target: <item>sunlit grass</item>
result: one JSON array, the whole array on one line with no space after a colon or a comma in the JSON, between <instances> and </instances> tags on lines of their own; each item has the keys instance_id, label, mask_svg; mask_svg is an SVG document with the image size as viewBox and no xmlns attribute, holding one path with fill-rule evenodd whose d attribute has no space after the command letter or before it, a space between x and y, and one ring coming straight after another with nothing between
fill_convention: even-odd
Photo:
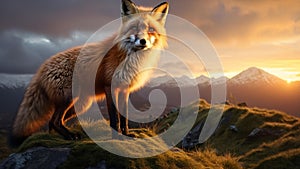
<instances>
[{"instance_id":1,"label":"sunlit grass","mask_svg":"<svg viewBox=\"0 0 300 169\"><path fill-rule=\"evenodd\" d=\"M241 167L236 158L229 155L222 156L218 156L215 150L207 149L203 151L199 150L186 152L178 148L174 148L159 155L146 158L129 158L115 155L98 146L98 145L86 137L80 141L66 141L58 135L51 135L47 133L40 133L32 136L25 141L18 151L24 151L32 147L40 146L47 147L66 147L71 148L71 153L67 161L60 166L60 168L85 168L89 166L95 166L99 161L106 160L106 165L110 168L154 168L163 169L167 168L171 169L194 168L196 169L207 168L239 169ZM140 150L136 151L132 149L124 149L127 153L136 152L143 154L150 149L159 149L163 148L163 145L153 144L153 147L149 147L149 142L143 146L137 147L135 148ZM124 145L130 147L133 142L131 141L122 142L117 140L107 140L111 143L114 142L116 146L115 148L122 148ZM143 133L149 137L150 137L152 132L145 129L137 129L134 131L138 135Z\"/></svg>"},{"instance_id":2,"label":"sunlit grass","mask_svg":"<svg viewBox=\"0 0 300 169\"><path fill-rule=\"evenodd\" d=\"M138 139L130 139L125 141L115 140L111 139L111 131L107 127L109 123L105 120L91 120L81 121L82 129L78 124L72 125L72 131L81 132L83 139L78 141L68 141L58 134L49 134L44 132L38 133L30 137L21 145L17 151L21 152L33 147L39 146L48 147L67 147L71 149L71 153L67 161L60 166L60 168L85 168L90 166L94 166L101 161L106 161L107 168L195 168L226 168L230 169L249 168L283 168L286 166L293 168L300 165L298 161L300 161L300 119L275 110L269 110L256 108L242 107L231 105L225 105L221 122L216 131L208 141L203 144L199 144L194 148L187 151L181 148L181 142L176 147L161 154L145 158L131 158L119 156L109 152L105 148L101 148L98 144L114 144L114 149L129 155L138 157L150 152L158 152L168 147L162 140L154 139L157 134L164 132L171 126L178 117L178 111L173 112L164 117L157 120L151 125L146 128L133 128L129 131ZM207 102L202 100L199 102L186 107L184 113L187 113L191 110L198 109L198 113L195 126L205 120L211 107ZM248 136L255 128L265 129L272 134L250 138ZM229 125L235 125L238 131L234 132L229 129ZM88 131L89 137L83 133L82 128ZM177 128L179 134L181 129Z\"/></svg>"}]
</instances>

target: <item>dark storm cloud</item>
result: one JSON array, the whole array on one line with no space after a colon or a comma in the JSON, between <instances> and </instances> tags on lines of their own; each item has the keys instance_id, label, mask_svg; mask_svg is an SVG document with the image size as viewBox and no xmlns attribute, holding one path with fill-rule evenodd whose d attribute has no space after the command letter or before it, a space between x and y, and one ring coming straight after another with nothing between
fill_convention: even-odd
<instances>
[{"instance_id":1,"label":"dark storm cloud","mask_svg":"<svg viewBox=\"0 0 300 169\"><path fill-rule=\"evenodd\" d=\"M5 0L0 2L0 16L1 24L0 29L1 31L11 29L19 29L25 31L34 32L44 34L48 34L57 36L66 35L74 30L96 30L109 20L119 18L119 1L107 1L91 0L87 1L71 0L66 1L56 0L42 0L44 1L34 0L19 1L13 0Z\"/></svg>"},{"instance_id":2,"label":"dark storm cloud","mask_svg":"<svg viewBox=\"0 0 300 169\"><path fill-rule=\"evenodd\" d=\"M41 62L40 59L36 58L30 54L31 52L27 53L26 50L26 46L25 46L22 38L13 35L8 32L2 32L0 35L0 61L1 59L0 66L0 72L14 73L18 72L19 73L31 73L35 70L37 65Z\"/></svg>"},{"instance_id":3,"label":"dark storm cloud","mask_svg":"<svg viewBox=\"0 0 300 169\"><path fill-rule=\"evenodd\" d=\"M54 54L58 52L66 49L70 47L82 44L86 41L89 34L86 35L79 32L74 32L72 36L61 38L53 38L42 35L35 34L26 32L16 31L5 31L0 33L0 73L6 73L25 74L35 73L38 67L48 58Z\"/></svg>"},{"instance_id":4,"label":"dark storm cloud","mask_svg":"<svg viewBox=\"0 0 300 169\"><path fill-rule=\"evenodd\" d=\"M56 0L28 0L24 1L8 0L0 1L0 18L1 22L0 27L0 73L34 73L45 60L54 54L58 52L77 45L83 44L91 34L106 24L120 17L120 0L90 0L86 1L80 0L70 0L66 1ZM161 0L148 1L144 0L136 4L140 4L152 6L158 4ZM82 32L89 32L89 33L82 35ZM76 36L73 34L77 32Z\"/></svg>"},{"instance_id":5,"label":"dark storm cloud","mask_svg":"<svg viewBox=\"0 0 300 169\"><path fill-rule=\"evenodd\" d=\"M95 31L105 24L120 17L120 0L90 0L86 1L82 0L69 0L65 1L59 0L28 0L24 1L8 0L2 0L0 3L0 21L1 19L0 31L11 29L20 29L24 31L61 36L67 35L74 30ZM143 0L136 3L139 4L148 5L152 6L161 1L158 0L148 2L150 1Z\"/></svg>"}]
</instances>

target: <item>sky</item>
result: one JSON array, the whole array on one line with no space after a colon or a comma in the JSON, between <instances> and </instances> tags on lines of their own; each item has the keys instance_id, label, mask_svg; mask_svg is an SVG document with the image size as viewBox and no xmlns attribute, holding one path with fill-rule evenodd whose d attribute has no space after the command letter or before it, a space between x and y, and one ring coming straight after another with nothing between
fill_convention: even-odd
<instances>
[{"instance_id":1,"label":"sky","mask_svg":"<svg viewBox=\"0 0 300 169\"><path fill-rule=\"evenodd\" d=\"M292 1L279 0L275 1L271 0L257 1L250 0L238 1L233 0L229 1L192 0L182 1L169 0L170 6L170 14L178 16L185 19L195 26L204 33L214 47L218 55L226 76L231 77L244 70L253 66L261 68L287 81L296 81L300 80L300 1L296 0ZM38 68L47 58L56 53L77 45L84 44L90 36L100 28L110 22L120 17L120 0L70 0L66 1L56 0L28 0L24 1L10 0L1 0L0 5L0 73L25 74L30 74L35 73ZM185 58L193 70L193 74L197 76L204 72L203 66ZM160 0L135 0L136 4L147 6L154 6L160 3ZM180 73L180 67L176 62L164 63L165 67L176 68Z\"/></svg>"}]
</instances>

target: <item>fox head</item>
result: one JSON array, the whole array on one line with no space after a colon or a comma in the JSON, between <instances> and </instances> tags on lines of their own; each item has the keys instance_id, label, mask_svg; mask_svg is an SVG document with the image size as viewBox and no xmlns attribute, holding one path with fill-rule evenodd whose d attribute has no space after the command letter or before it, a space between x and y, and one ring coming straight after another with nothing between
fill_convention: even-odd
<instances>
[{"instance_id":1,"label":"fox head","mask_svg":"<svg viewBox=\"0 0 300 169\"><path fill-rule=\"evenodd\" d=\"M164 2L151 9L150 8L138 7L130 0L122 0L121 10L122 20L122 25L116 40L119 44L121 49L128 51L135 51L133 52L147 50L154 48L159 49L166 47L166 34L165 25L167 14L168 14L169 6L167 2Z\"/></svg>"}]
</instances>

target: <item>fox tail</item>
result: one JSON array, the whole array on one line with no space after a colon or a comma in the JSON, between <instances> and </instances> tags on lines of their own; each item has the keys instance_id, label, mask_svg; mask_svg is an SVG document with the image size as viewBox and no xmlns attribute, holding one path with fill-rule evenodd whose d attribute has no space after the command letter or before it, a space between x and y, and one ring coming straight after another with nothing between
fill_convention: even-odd
<instances>
[{"instance_id":1,"label":"fox tail","mask_svg":"<svg viewBox=\"0 0 300 169\"><path fill-rule=\"evenodd\" d=\"M9 140L10 145L13 147L20 145L25 139L35 132L39 131L49 120L53 114L54 110L54 107L48 97L44 88L41 87L39 83L33 82L28 87L26 91L22 102L16 116L10 133Z\"/></svg>"}]
</instances>

